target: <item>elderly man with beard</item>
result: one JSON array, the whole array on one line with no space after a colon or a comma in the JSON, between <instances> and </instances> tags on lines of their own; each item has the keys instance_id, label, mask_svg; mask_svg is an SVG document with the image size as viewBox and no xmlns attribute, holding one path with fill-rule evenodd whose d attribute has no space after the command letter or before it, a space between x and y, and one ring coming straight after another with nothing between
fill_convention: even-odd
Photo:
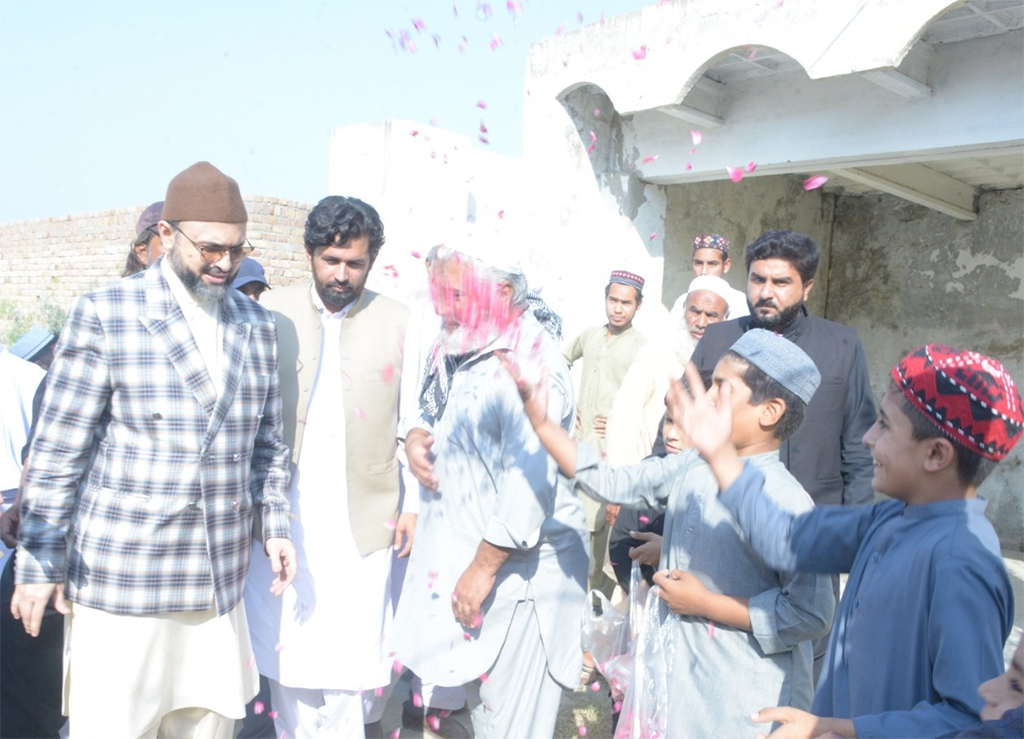
<instances>
[{"instance_id":1,"label":"elderly man with beard","mask_svg":"<svg viewBox=\"0 0 1024 739\"><path fill-rule=\"evenodd\" d=\"M230 737L247 701L256 694L256 677L242 596L250 555L254 516L264 536L258 551L273 594L283 593L295 575L295 550L289 538L287 448L283 442L275 323L268 312L230 287L232 278L251 247L245 237L247 214L235 181L202 161L177 175L169 184L158 228L167 255L154 267L78 298L70 312L53 362L25 477L12 612L35 637L49 599L68 617L64 709L72 716L75 737L183 736Z\"/></svg>"},{"instance_id":2,"label":"elderly man with beard","mask_svg":"<svg viewBox=\"0 0 1024 739\"><path fill-rule=\"evenodd\" d=\"M860 505L874 501L872 486L873 464L871 454L860 440L876 419L865 353L855 330L809 314L805 305L813 285L819 258L818 245L807 236L790 230L772 230L763 234L747 247L745 256L748 275L749 316L709 326L691 357L708 386L715 366L730 345L750 328L763 328L779 333L809 354L822 376L820 387L808 405L804 422L791 438L783 442L779 450L780 459L817 504ZM817 678L827 641L827 636L815 641L815 674Z\"/></svg>"},{"instance_id":3,"label":"elderly man with beard","mask_svg":"<svg viewBox=\"0 0 1024 739\"><path fill-rule=\"evenodd\" d=\"M588 564L586 526L581 502L540 444L525 415L516 387L498 357L516 363L522 372L535 378L547 372L551 389L548 412L569 432L573 421L573 397L570 375L556 343L537 317L552 325L558 317L532 304L523 273L503 260L516 249L492 236L480 235L442 247L433 267L433 296L446 328L434 356L421 400L423 428L410 430L405 443L413 470L423 485L417 534L396 619L394 648L399 659L427 681L446 687L477 682L480 702L471 713L476 737L551 737L563 689L577 686L581 667L580 622ZM424 451L432 446L436 459L432 467Z\"/></svg>"}]
</instances>

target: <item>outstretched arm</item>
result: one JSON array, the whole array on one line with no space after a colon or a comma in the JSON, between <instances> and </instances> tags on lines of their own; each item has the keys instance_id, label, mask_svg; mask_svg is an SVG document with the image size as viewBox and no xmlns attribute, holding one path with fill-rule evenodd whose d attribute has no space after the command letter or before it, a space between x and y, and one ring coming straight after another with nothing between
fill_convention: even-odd
<instances>
[{"instance_id":1,"label":"outstretched arm","mask_svg":"<svg viewBox=\"0 0 1024 739\"><path fill-rule=\"evenodd\" d=\"M740 475L743 465L731 440L732 418L730 386L726 383L720 384L717 400L713 403L709 400L696 366L691 361L684 370L690 392L678 381L673 382L666 397L666 401L669 412L692 442L694 447L709 464L722 490L727 489Z\"/></svg>"},{"instance_id":2,"label":"outstretched arm","mask_svg":"<svg viewBox=\"0 0 1024 739\"><path fill-rule=\"evenodd\" d=\"M548 369L544 369L536 386L532 385L520 375L517 368L506 354L498 354L499 359L514 381L530 423L545 449L555 461L561 473L568 478L572 478L575 474L577 458L577 445L562 428L558 423L548 417L547 413L548 401Z\"/></svg>"}]
</instances>

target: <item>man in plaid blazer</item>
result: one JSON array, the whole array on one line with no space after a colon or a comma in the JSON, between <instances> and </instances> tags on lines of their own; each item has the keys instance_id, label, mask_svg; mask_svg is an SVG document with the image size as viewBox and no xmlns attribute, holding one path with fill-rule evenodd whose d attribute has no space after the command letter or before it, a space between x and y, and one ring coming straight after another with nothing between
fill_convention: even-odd
<instances>
[{"instance_id":1,"label":"man in plaid blazer","mask_svg":"<svg viewBox=\"0 0 1024 739\"><path fill-rule=\"evenodd\" d=\"M158 229L168 255L155 267L80 297L71 308L51 372L25 480L13 612L34 635L49 599L69 617L69 662L65 672L65 711L71 716L76 736L232 736L234 721L255 693L256 677L241 598L249 565L254 516L258 519L278 595L295 577L295 551L289 537L287 448L283 442L275 324L267 311L229 286L250 247L245 237L247 215L235 181L204 161L180 173L170 184Z\"/></svg>"}]
</instances>

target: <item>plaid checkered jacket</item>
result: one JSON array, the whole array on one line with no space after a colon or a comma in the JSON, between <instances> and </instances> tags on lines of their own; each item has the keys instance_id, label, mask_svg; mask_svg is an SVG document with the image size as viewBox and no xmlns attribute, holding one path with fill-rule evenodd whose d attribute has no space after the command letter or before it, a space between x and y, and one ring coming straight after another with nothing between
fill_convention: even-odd
<instances>
[{"instance_id":1,"label":"plaid checkered jacket","mask_svg":"<svg viewBox=\"0 0 1024 739\"><path fill-rule=\"evenodd\" d=\"M79 298L71 309L56 352L30 456L24 492L16 577L18 583L65 582L65 595L74 602L113 613L137 615L215 609L222 614L233 608L242 597L250 555L254 511L259 512L264 538L289 536L287 492L289 451L283 443L275 325L269 312L238 292L231 290L222 307L224 389L219 398L183 315L159 268L144 271Z\"/></svg>"}]
</instances>

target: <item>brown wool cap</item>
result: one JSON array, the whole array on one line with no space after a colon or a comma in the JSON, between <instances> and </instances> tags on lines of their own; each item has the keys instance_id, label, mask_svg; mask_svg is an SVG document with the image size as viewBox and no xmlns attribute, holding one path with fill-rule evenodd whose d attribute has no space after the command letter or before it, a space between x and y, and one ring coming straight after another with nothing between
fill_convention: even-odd
<instances>
[{"instance_id":1,"label":"brown wool cap","mask_svg":"<svg viewBox=\"0 0 1024 739\"><path fill-rule=\"evenodd\" d=\"M173 178L168 186L161 217L164 221L198 221L224 223L247 223L247 213L236 181L223 173L208 162L197 162Z\"/></svg>"}]
</instances>

